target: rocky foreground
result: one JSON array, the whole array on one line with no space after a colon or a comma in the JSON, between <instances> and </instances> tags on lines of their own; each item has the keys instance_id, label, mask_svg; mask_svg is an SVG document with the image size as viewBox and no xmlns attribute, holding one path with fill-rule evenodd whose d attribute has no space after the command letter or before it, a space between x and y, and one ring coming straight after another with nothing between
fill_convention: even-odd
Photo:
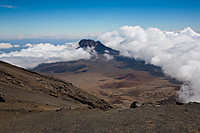
<instances>
[{"instance_id":1,"label":"rocky foreground","mask_svg":"<svg viewBox=\"0 0 200 133\"><path fill-rule=\"evenodd\" d=\"M102 111L94 109L65 109L54 111L42 112L36 113L32 112L29 114L23 116L23 117L18 114L12 119L0 125L0 132L49 132L84 132L88 133L89 132L93 133L102 132L123 132L127 133L132 132L142 132L140 133L149 132L160 132L171 133L175 132L182 133L196 133L200 132L200 105L195 103L191 103L186 105L177 105L173 104L157 106L151 106L147 105L133 109L114 109L107 111Z\"/></svg>"},{"instance_id":2,"label":"rocky foreground","mask_svg":"<svg viewBox=\"0 0 200 133\"><path fill-rule=\"evenodd\" d=\"M103 100L80 89L65 81L48 76L43 75L20 68L16 67L4 62L0 62L0 133L15 132L82 132L125 132L167 132L165 133L174 132L178 132L182 133L187 132L196 133L200 132L200 104L196 103L191 103L180 105L178 105L173 101L157 104L146 104L142 105L137 103L131 108L123 109L117 108Z\"/></svg>"}]
</instances>

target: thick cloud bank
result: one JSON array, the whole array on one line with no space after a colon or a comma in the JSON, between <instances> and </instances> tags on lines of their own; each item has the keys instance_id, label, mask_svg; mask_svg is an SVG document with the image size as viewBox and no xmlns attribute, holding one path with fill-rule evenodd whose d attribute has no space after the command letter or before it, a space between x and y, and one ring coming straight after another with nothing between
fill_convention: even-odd
<instances>
[{"instance_id":1,"label":"thick cloud bank","mask_svg":"<svg viewBox=\"0 0 200 133\"><path fill-rule=\"evenodd\" d=\"M102 41L106 45L114 49L119 50L121 55L128 57L139 59L151 64L162 67L163 71L168 75L184 82L185 83L182 87L178 94L179 94L179 98L182 102L186 102L193 101L200 102L200 34L196 33L189 27L179 32L164 32L156 28L150 28L146 30L138 26L133 27L131 26L125 26L120 28L120 31L115 31L102 34L98 36L98 40Z\"/></svg>"},{"instance_id":2,"label":"thick cloud bank","mask_svg":"<svg viewBox=\"0 0 200 133\"><path fill-rule=\"evenodd\" d=\"M45 44L41 43L39 44L28 44L26 49L22 49L21 51L17 51L8 53L4 53L0 54L0 60L2 60L10 63L15 65L27 68L31 68L35 67L39 64L44 63L48 63L62 61L69 61L83 59L90 59L91 57L90 50L83 50L82 48L76 49L78 47L77 43L71 44L58 45L56 46L52 44L46 43Z\"/></svg>"}]
</instances>

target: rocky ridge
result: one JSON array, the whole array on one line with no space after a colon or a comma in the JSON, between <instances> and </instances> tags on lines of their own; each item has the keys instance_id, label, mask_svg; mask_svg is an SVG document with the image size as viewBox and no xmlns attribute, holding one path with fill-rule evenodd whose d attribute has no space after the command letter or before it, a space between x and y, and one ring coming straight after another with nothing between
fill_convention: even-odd
<instances>
[{"instance_id":1,"label":"rocky ridge","mask_svg":"<svg viewBox=\"0 0 200 133\"><path fill-rule=\"evenodd\" d=\"M50 76L47 76L30 71L22 68L16 67L7 63L0 61L0 87L0 93L2 93L8 101L23 99L20 101L27 101L31 102L32 101L31 97L27 97L28 94L33 95L34 92L34 96L32 98L42 94L43 95L52 97L68 101L68 99L70 100L74 100L90 107L91 108L98 108L103 110L107 110L111 108L112 108L112 106L106 102L104 100L94 96L81 89L76 87L70 83ZM20 93L19 95L18 95L13 92Z\"/></svg>"}]
</instances>

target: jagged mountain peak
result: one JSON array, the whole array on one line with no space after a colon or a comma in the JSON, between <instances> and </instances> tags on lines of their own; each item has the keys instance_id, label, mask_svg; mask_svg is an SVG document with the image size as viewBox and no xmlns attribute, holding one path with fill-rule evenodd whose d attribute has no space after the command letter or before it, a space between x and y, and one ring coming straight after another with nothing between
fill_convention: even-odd
<instances>
[{"instance_id":1,"label":"jagged mountain peak","mask_svg":"<svg viewBox=\"0 0 200 133\"><path fill-rule=\"evenodd\" d=\"M88 47L94 47L94 50L99 54L110 53L108 54L115 55L119 55L119 51L113 49L106 46L99 41L95 41L90 39L84 39L80 40L79 44L79 48L84 48L84 49Z\"/></svg>"},{"instance_id":2,"label":"jagged mountain peak","mask_svg":"<svg viewBox=\"0 0 200 133\"><path fill-rule=\"evenodd\" d=\"M79 46L83 48L90 47L95 47L99 45L103 45L100 41L96 41L89 39L83 39L79 41Z\"/></svg>"}]
</instances>

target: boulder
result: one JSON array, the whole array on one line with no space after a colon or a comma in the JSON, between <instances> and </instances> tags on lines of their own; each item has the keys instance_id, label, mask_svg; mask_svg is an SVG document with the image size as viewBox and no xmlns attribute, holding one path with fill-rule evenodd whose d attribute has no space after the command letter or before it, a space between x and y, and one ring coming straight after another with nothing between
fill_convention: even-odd
<instances>
[{"instance_id":1,"label":"boulder","mask_svg":"<svg viewBox=\"0 0 200 133\"><path fill-rule=\"evenodd\" d=\"M135 101L131 104L130 108L136 108L137 107L137 103L139 103Z\"/></svg>"},{"instance_id":2,"label":"boulder","mask_svg":"<svg viewBox=\"0 0 200 133\"><path fill-rule=\"evenodd\" d=\"M5 99L4 99L2 94L0 94L0 102L5 102Z\"/></svg>"},{"instance_id":3,"label":"boulder","mask_svg":"<svg viewBox=\"0 0 200 133\"><path fill-rule=\"evenodd\" d=\"M144 105L143 103L139 103L135 101L131 104L130 108L133 108L140 107Z\"/></svg>"}]
</instances>

